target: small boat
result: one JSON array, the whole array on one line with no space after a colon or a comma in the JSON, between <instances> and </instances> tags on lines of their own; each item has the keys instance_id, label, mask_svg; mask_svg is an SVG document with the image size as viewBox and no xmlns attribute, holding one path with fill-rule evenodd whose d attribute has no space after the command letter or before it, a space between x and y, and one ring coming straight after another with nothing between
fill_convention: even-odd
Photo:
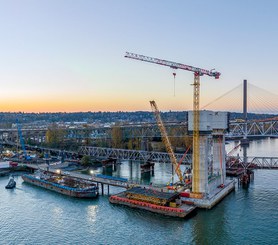
<instances>
[{"instance_id":1,"label":"small boat","mask_svg":"<svg viewBox=\"0 0 278 245\"><path fill-rule=\"evenodd\" d=\"M10 179L8 183L5 187L7 189L12 189L16 187L16 183L13 177L11 178Z\"/></svg>"}]
</instances>

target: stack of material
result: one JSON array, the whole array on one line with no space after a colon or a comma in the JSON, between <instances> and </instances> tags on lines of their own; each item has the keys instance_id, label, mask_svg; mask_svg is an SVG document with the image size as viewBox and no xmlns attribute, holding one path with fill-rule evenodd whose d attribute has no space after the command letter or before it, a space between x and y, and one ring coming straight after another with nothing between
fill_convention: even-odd
<instances>
[{"instance_id":1,"label":"stack of material","mask_svg":"<svg viewBox=\"0 0 278 245\"><path fill-rule=\"evenodd\" d=\"M158 205L164 205L162 206L169 205L169 203L174 201L178 198L179 194L180 193L172 193L159 191L154 189L138 187L135 187L130 189L125 192L125 196L130 199L146 202L151 203Z\"/></svg>"}]
</instances>

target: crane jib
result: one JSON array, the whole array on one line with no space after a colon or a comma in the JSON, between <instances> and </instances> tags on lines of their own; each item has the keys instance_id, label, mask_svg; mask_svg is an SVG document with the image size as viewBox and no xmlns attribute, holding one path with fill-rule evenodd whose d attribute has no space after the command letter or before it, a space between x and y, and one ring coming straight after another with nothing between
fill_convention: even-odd
<instances>
[{"instance_id":1,"label":"crane jib","mask_svg":"<svg viewBox=\"0 0 278 245\"><path fill-rule=\"evenodd\" d=\"M187 70L199 75L199 76L206 75L214 77L217 79L220 77L221 73L215 71L203 69L187 65L170 61L150 57L142 55L134 54L135 53L126 52L126 53L125 57L143 61L157 64L161 65L168 66L174 69L180 69Z\"/></svg>"}]
</instances>

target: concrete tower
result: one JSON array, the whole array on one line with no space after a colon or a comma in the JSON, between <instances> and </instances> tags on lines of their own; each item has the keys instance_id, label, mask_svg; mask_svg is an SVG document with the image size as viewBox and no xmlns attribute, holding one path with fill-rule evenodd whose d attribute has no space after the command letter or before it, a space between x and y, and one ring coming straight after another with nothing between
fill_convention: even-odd
<instances>
[{"instance_id":1,"label":"concrete tower","mask_svg":"<svg viewBox=\"0 0 278 245\"><path fill-rule=\"evenodd\" d=\"M209 194L213 187L214 189L215 184L211 185L210 182L216 182L209 180L208 169L210 150L210 140L213 134L213 172L215 176L219 176L220 181L219 184L224 181L225 172L225 145L224 132L228 127L228 118L226 112L200 111L199 130L199 153L197 162L193 159L194 163L192 167L192 192L197 193ZM191 110L188 115L188 127L189 133L192 133L194 128L193 121L193 113Z\"/></svg>"}]
</instances>

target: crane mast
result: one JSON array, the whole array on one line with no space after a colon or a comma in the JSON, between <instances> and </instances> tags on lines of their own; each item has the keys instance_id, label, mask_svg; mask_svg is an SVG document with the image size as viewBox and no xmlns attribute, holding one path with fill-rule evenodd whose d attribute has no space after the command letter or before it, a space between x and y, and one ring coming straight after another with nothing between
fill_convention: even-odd
<instances>
[{"instance_id":1,"label":"crane mast","mask_svg":"<svg viewBox=\"0 0 278 245\"><path fill-rule=\"evenodd\" d=\"M163 142L170 157L172 163L174 167L176 173L181 183L183 183L184 182L180 168L176 158L173 150L169 139L167 133L166 129L161 118L160 113L155 101L150 101L150 104L153 111L159 128L161 133Z\"/></svg>"},{"instance_id":2,"label":"crane mast","mask_svg":"<svg viewBox=\"0 0 278 245\"><path fill-rule=\"evenodd\" d=\"M174 69L180 69L190 71L194 73L194 82L192 85L194 86L193 99L193 117L194 117L193 121L194 125L193 130L193 167L192 165L193 171L193 180L192 191L198 193L200 189L199 185L200 175L199 177L200 163L200 153L199 155L200 149L199 128L200 114L199 110L200 94L200 76L206 75L213 77L216 79L220 78L221 73L214 70L215 69L209 70L203 69L183 64L165 60L146 56L127 52L126 53L125 57L146 62L152 63L160 65L167 66Z\"/></svg>"},{"instance_id":3,"label":"crane mast","mask_svg":"<svg viewBox=\"0 0 278 245\"><path fill-rule=\"evenodd\" d=\"M192 187L192 191L195 192L199 192L199 172L200 168L199 159L200 152L199 141L200 143L199 134L199 122L200 118L199 111L199 107L200 87L200 78L199 74L195 73L194 74L194 80L193 87L194 85L193 105L193 155L193 175L192 182L193 180Z\"/></svg>"}]
</instances>

